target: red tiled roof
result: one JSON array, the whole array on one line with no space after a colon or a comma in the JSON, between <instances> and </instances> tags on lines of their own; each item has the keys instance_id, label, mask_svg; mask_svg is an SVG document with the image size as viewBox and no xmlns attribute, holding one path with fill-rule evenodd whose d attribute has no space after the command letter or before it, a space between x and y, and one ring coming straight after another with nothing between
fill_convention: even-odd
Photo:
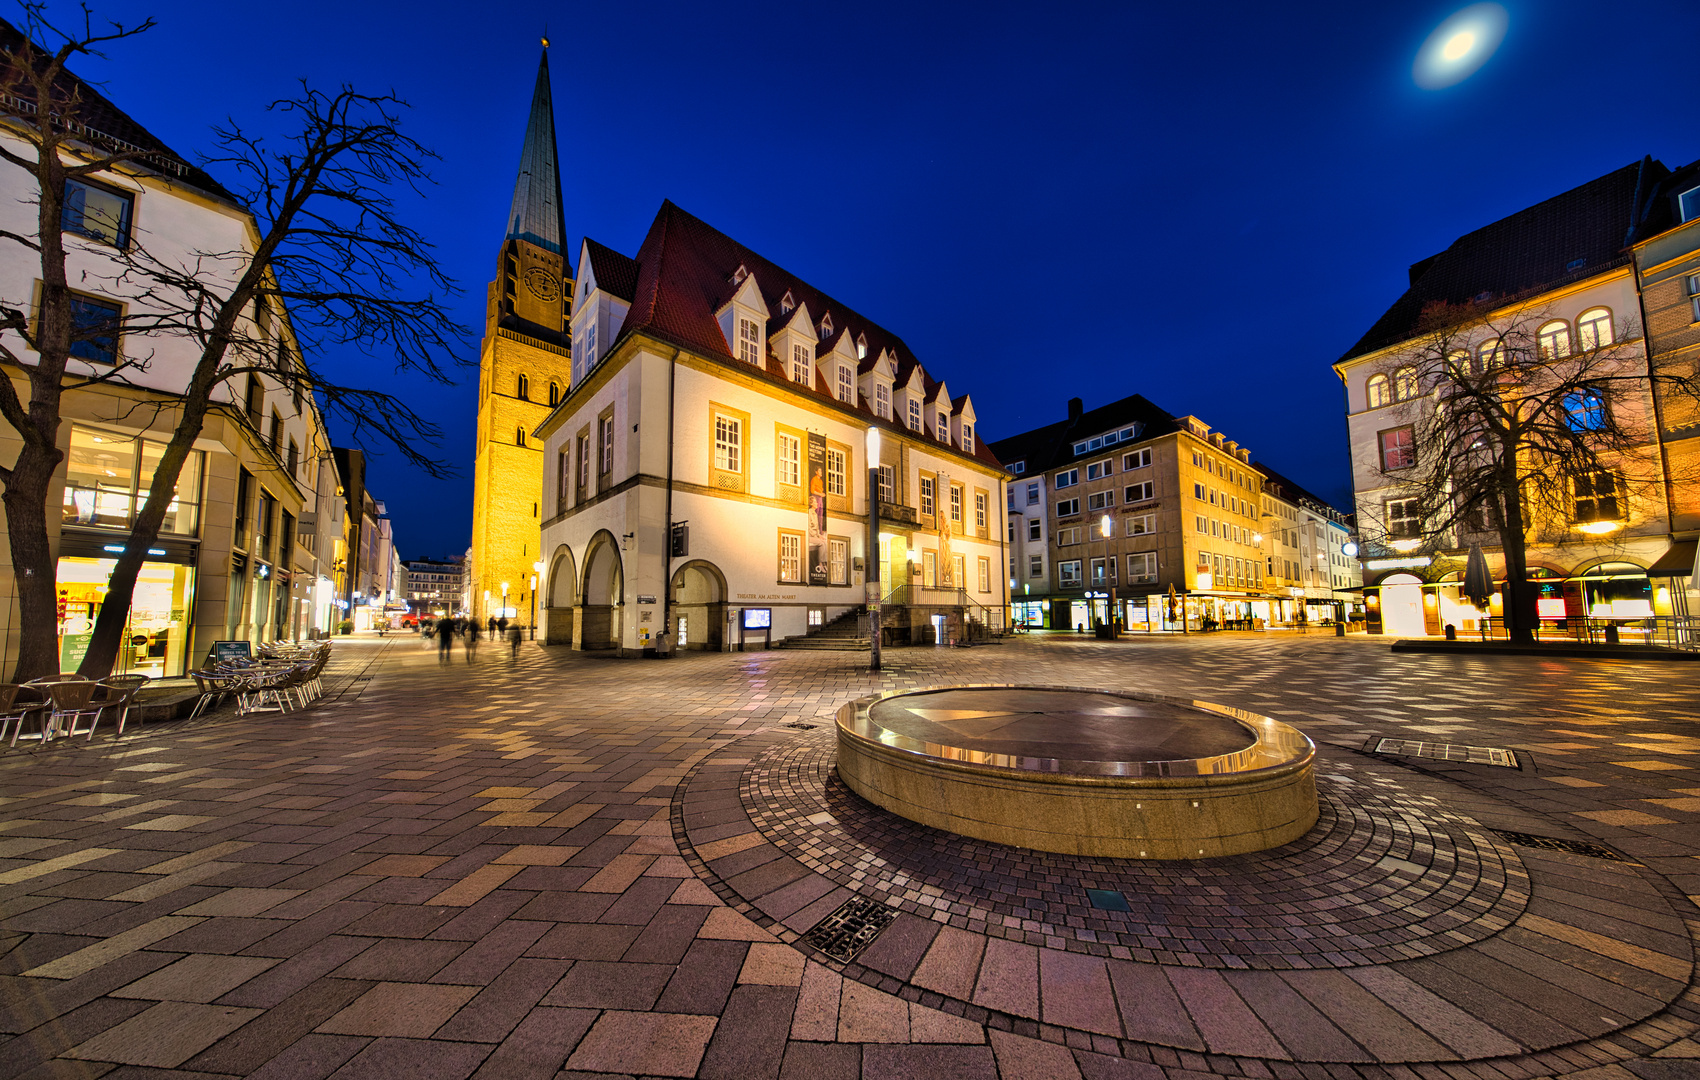
<instances>
[{"instance_id":1,"label":"red tiled roof","mask_svg":"<svg viewBox=\"0 0 1700 1080\"><path fill-rule=\"evenodd\" d=\"M867 339L867 354L858 365L864 374L888 348L898 359L898 384L903 384L918 361L898 336L665 200L633 261L636 271L631 306L619 336L642 332L702 354L747 367L733 356L715 315L741 286L732 280L741 265L754 277L771 318L787 291L817 321L830 314L835 333L816 347L824 353L843 335ZM972 457L995 469L1002 466L983 441L978 440ZM853 408L864 420L902 431L896 421L881 421L863 404ZM923 370L924 394L930 401L940 385ZM787 380L783 366L764 365L766 373L782 382ZM815 394L836 401L825 381L817 377ZM601 284L600 265L595 267Z\"/></svg>"},{"instance_id":2,"label":"red tiled roof","mask_svg":"<svg viewBox=\"0 0 1700 1080\"><path fill-rule=\"evenodd\" d=\"M586 237L584 241L586 254L591 264L592 272L598 288L629 303L635 296L637 273L637 264L633 259L598 242Z\"/></svg>"}]
</instances>

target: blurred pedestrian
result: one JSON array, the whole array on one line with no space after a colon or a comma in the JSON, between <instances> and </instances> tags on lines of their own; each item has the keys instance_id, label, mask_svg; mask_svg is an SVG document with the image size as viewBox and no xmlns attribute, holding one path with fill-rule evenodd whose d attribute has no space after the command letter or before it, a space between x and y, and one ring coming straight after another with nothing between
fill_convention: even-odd
<instances>
[{"instance_id":1,"label":"blurred pedestrian","mask_svg":"<svg viewBox=\"0 0 1700 1080\"><path fill-rule=\"evenodd\" d=\"M446 663L450 660L454 634L454 621L446 615L437 621L436 630L438 641L440 663Z\"/></svg>"},{"instance_id":2,"label":"blurred pedestrian","mask_svg":"<svg viewBox=\"0 0 1700 1080\"><path fill-rule=\"evenodd\" d=\"M483 632L483 628L476 617L467 619L465 639L466 662L471 663L474 658L480 636Z\"/></svg>"},{"instance_id":3,"label":"blurred pedestrian","mask_svg":"<svg viewBox=\"0 0 1700 1080\"><path fill-rule=\"evenodd\" d=\"M511 658L516 661L520 649L523 636L521 629L516 625L506 631L511 651Z\"/></svg>"}]
</instances>

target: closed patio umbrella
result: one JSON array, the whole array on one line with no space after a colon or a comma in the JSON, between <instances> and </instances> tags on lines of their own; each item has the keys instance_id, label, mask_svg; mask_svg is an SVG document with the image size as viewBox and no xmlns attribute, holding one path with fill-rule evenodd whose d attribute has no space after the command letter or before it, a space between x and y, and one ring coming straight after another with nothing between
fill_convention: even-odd
<instances>
[{"instance_id":1,"label":"closed patio umbrella","mask_svg":"<svg viewBox=\"0 0 1700 1080\"><path fill-rule=\"evenodd\" d=\"M1479 544L1473 544L1468 556L1461 589L1461 594L1467 598L1479 609L1486 609L1494 588L1486 558Z\"/></svg>"}]
</instances>

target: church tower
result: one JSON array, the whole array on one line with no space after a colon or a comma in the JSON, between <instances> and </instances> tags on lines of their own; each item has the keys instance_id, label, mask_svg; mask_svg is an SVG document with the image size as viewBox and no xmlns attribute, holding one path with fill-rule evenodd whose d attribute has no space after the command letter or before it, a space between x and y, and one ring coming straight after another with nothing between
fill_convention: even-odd
<instances>
[{"instance_id":1,"label":"church tower","mask_svg":"<svg viewBox=\"0 0 1700 1080\"><path fill-rule=\"evenodd\" d=\"M519 170L495 278L488 286L486 324L481 351L469 596L472 613L484 621L502 613L504 582L509 617L525 625L542 605L532 594L533 564L541 560L540 543L544 467L542 442L531 434L569 388L571 372L568 305L573 292L573 270L568 259L545 40L520 159Z\"/></svg>"}]
</instances>

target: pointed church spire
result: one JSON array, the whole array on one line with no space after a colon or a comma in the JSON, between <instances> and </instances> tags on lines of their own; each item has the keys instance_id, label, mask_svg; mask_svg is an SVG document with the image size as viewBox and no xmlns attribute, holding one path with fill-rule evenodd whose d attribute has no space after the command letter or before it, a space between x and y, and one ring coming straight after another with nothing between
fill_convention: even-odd
<instances>
[{"instance_id":1,"label":"pointed church spire","mask_svg":"<svg viewBox=\"0 0 1700 1080\"><path fill-rule=\"evenodd\" d=\"M518 175L505 239L526 240L564 257L565 230L547 58L547 43L545 39L521 155Z\"/></svg>"}]
</instances>

